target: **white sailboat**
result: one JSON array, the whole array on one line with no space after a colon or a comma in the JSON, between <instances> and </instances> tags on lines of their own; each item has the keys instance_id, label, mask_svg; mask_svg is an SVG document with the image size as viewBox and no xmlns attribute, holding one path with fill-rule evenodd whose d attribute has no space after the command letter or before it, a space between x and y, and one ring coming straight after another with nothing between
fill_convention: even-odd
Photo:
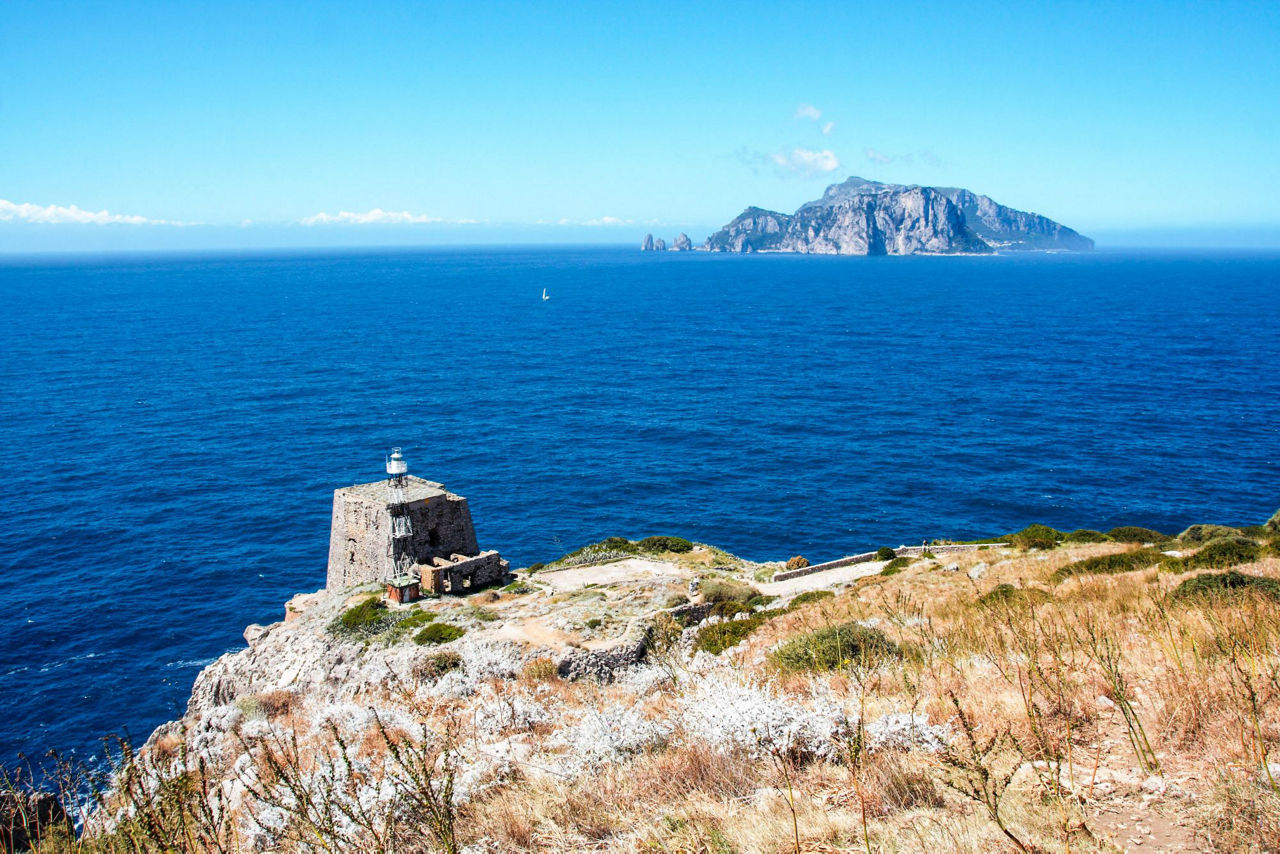
<instances>
[{"instance_id":1,"label":"white sailboat","mask_svg":"<svg viewBox=\"0 0 1280 854\"><path fill-rule=\"evenodd\" d=\"M550 298L547 293L545 287L542 291L542 300L545 301L549 300Z\"/></svg>"}]
</instances>

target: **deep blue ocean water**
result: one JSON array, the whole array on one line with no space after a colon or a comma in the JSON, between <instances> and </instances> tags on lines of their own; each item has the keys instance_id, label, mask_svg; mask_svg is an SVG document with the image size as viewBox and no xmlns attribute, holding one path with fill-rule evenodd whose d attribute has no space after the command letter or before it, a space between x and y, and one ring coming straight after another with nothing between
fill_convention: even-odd
<instances>
[{"instance_id":1,"label":"deep blue ocean water","mask_svg":"<svg viewBox=\"0 0 1280 854\"><path fill-rule=\"evenodd\" d=\"M762 561L804 554L813 560L930 537L994 535L1037 521L1064 528L1143 524L1174 533L1191 522L1261 523L1280 505L1280 253L1125 253L944 258L846 258L653 254L594 248L0 260L0 761L53 748L91 754L108 731L144 738L156 724L180 714L198 668L241 642L243 625L278 620L288 596L323 585L332 489L379 476L387 447L404 445L411 470L469 497L481 544L524 566L608 535L683 534Z\"/></svg>"}]
</instances>

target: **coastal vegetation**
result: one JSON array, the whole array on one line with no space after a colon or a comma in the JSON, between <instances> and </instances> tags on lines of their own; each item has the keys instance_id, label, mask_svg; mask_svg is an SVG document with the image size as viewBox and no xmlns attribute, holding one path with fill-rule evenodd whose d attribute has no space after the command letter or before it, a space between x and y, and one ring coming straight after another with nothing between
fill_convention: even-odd
<instances>
[{"instance_id":1,"label":"coastal vegetation","mask_svg":"<svg viewBox=\"0 0 1280 854\"><path fill-rule=\"evenodd\" d=\"M695 563L668 548L652 567L599 582L575 568L577 588L555 588L557 572L519 580L547 596L500 588L415 609L389 607L375 595L339 596L300 608L195 688L189 714L136 749L117 743L102 769L63 762L41 780L55 800L25 828L38 852L300 851L959 851L1276 850L1280 839L1280 566L1275 528L1204 526L1167 539L1149 530L1052 534L1031 526L1020 543L943 556L950 563L902 558L897 571L826 587L821 571L773 586L750 583L754 570ZM36 775L9 773L0 784L18 802L35 806ZM286 668L317 672L308 686L277 681Z\"/></svg>"}]
</instances>

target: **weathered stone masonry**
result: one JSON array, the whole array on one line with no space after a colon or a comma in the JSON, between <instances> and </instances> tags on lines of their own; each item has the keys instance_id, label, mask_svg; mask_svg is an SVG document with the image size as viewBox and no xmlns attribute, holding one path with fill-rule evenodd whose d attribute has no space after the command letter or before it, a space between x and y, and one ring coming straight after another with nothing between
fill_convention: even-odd
<instances>
[{"instance_id":1,"label":"weathered stone masonry","mask_svg":"<svg viewBox=\"0 0 1280 854\"><path fill-rule=\"evenodd\" d=\"M464 497L448 492L443 485L412 476L406 476L406 495L413 531L408 550L422 576L422 588L436 592L458 592L502 580L509 565L494 552L479 552L467 501ZM387 507L388 494L386 480L337 489L334 494L326 588L336 590L384 580L387 571L390 542L390 517Z\"/></svg>"}]
</instances>

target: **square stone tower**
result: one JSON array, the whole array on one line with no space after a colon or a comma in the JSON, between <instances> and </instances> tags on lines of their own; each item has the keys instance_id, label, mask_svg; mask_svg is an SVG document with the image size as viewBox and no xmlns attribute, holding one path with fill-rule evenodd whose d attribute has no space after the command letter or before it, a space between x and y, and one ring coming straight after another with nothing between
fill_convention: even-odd
<instances>
[{"instance_id":1,"label":"square stone tower","mask_svg":"<svg viewBox=\"0 0 1280 854\"><path fill-rule=\"evenodd\" d=\"M405 496L413 530L407 549L418 569L424 589L436 593L459 592L503 579L509 566L494 552L480 553L466 498L447 491L443 485L412 476L405 476ZM391 546L391 517L388 510L389 488L386 480L340 488L334 494L326 588L336 590L384 580L389 566Z\"/></svg>"}]
</instances>

